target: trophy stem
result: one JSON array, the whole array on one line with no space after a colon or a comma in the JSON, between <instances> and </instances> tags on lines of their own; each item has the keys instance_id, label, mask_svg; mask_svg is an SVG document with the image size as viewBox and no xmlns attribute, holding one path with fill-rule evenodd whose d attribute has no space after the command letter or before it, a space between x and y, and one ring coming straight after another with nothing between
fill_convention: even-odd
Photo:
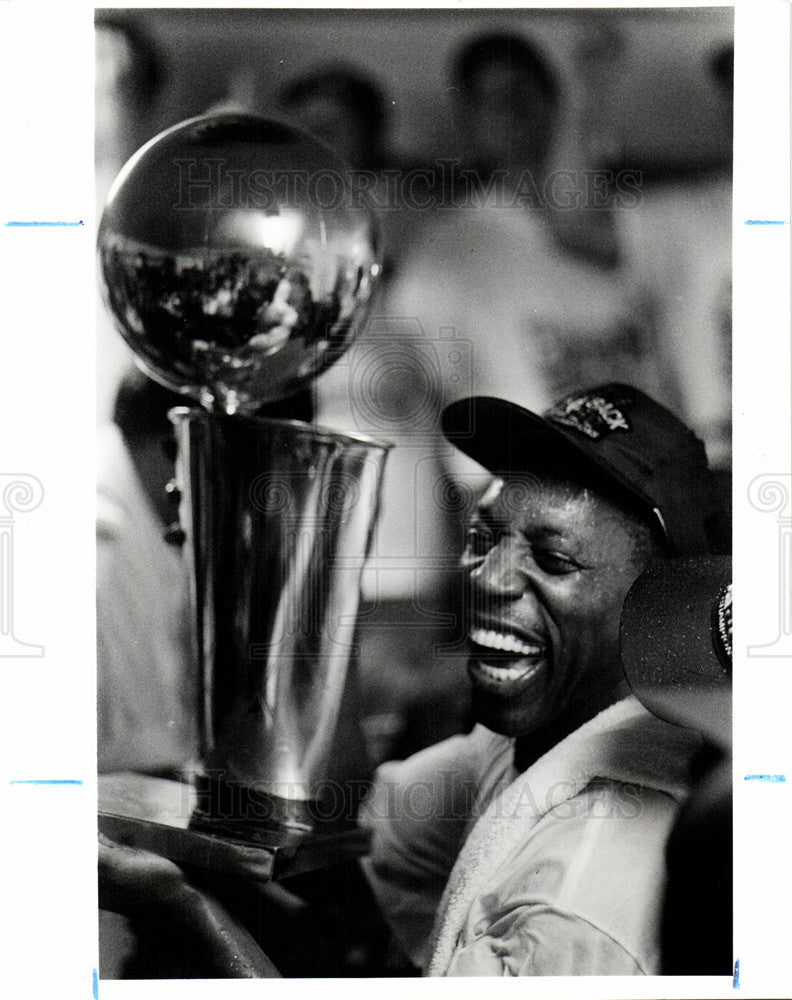
<instances>
[{"instance_id":1,"label":"trophy stem","mask_svg":"<svg viewBox=\"0 0 792 1000\"><path fill-rule=\"evenodd\" d=\"M352 653L361 574L377 515L387 445L338 434L298 421L215 415L179 407L170 412L178 440L177 479L181 492L180 518L190 561L201 711L201 738L205 770L198 784L199 809L195 820L253 840L272 829L311 831L352 824L356 802L368 778L362 739L353 708L354 668Z\"/></svg>"}]
</instances>

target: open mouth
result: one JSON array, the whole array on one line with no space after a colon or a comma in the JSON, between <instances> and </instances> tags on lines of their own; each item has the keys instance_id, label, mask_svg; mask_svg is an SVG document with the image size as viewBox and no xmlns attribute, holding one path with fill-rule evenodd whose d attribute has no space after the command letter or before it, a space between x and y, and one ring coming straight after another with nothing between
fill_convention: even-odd
<instances>
[{"instance_id":1,"label":"open mouth","mask_svg":"<svg viewBox=\"0 0 792 1000\"><path fill-rule=\"evenodd\" d=\"M505 654L509 657L536 657L542 655L543 649L541 644L527 642L511 632L501 632L490 629L474 628L469 631L469 638L472 644L497 654Z\"/></svg>"},{"instance_id":2,"label":"open mouth","mask_svg":"<svg viewBox=\"0 0 792 1000\"><path fill-rule=\"evenodd\" d=\"M476 627L470 630L469 635L472 656L470 669L476 674L496 683L505 683L524 679L536 672L541 663L544 650L543 645L526 641L512 632L504 632Z\"/></svg>"}]
</instances>

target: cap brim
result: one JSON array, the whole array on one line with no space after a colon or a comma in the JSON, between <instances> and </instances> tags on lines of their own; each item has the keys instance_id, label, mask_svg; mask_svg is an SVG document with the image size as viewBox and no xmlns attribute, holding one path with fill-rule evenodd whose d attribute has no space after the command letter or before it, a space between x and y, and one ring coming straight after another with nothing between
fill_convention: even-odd
<instances>
[{"instance_id":1,"label":"cap brim","mask_svg":"<svg viewBox=\"0 0 792 1000\"><path fill-rule=\"evenodd\" d=\"M516 404L496 397L476 396L456 401L445 409L442 416L442 428L447 439L466 454L495 475L512 475L532 472L535 467L549 468L578 479L588 469L602 476L616 487L625 491L651 514L657 515L653 502L645 493L573 434ZM660 527L665 535L665 527L660 521Z\"/></svg>"},{"instance_id":2,"label":"cap brim","mask_svg":"<svg viewBox=\"0 0 792 1000\"><path fill-rule=\"evenodd\" d=\"M719 596L731 581L731 558L721 556L690 559L661 559L653 561L636 581L627 596L621 616L620 639L622 663L626 677L636 696L649 711L667 721L698 730L725 750L731 745L731 674L718 652L715 612Z\"/></svg>"}]
</instances>

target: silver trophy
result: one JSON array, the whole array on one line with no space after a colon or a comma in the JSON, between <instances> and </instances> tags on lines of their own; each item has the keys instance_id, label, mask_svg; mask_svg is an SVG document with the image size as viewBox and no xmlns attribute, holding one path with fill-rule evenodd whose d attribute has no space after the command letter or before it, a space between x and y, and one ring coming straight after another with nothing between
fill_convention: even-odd
<instances>
[{"instance_id":1,"label":"silver trophy","mask_svg":"<svg viewBox=\"0 0 792 1000\"><path fill-rule=\"evenodd\" d=\"M352 824L356 797L365 785L364 754L354 711L353 640L361 573L376 519L387 444L335 433L301 421L259 415L262 406L292 397L345 352L364 316L379 272L372 217L359 194L348 189L346 169L323 145L285 124L246 115L222 114L192 119L155 137L130 160L113 186L100 228L98 252L104 296L120 331L148 375L203 405L171 411L178 445L175 484L180 493L180 520L190 567L198 671L202 765L194 825L264 843L278 830L313 832Z\"/></svg>"}]
</instances>

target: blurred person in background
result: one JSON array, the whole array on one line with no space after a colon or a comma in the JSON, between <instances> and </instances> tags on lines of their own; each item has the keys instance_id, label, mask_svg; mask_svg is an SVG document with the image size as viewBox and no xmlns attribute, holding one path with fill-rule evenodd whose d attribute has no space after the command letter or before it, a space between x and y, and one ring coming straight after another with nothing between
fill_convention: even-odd
<instances>
[{"instance_id":1,"label":"blurred person in background","mask_svg":"<svg viewBox=\"0 0 792 1000\"><path fill-rule=\"evenodd\" d=\"M382 279L388 281L398 269L400 260L417 236L428 214L422 208L427 199L429 179L426 171L393 155L387 141L389 124L388 105L380 84L357 67L343 63L330 63L313 69L286 84L277 95L275 109L333 150L352 169L348 180L355 191L365 191L377 213L381 239Z\"/></svg>"},{"instance_id":2,"label":"blurred person in background","mask_svg":"<svg viewBox=\"0 0 792 1000\"><path fill-rule=\"evenodd\" d=\"M278 104L295 122L332 149L354 170L377 170L386 163L383 145L387 122L385 101L377 85L356 68L342 64L330 64L313 70L288 83L279 94Z\"/></svg>"},{"instance_id":3,"label":"blurred person in background","mask_svg":"<svg viewBox=\"0 0 792 1000\"><path fill-rule=\"evenodd\" d=\"M95 18L95 47L96 65L95 88L95 151L98 170L116 164L116 170L151 134L152 118L165 77L161 56L138 22L127 19L121 14L99 10Z\"/></svg>"},{"instance_id":4,"label":"blurred person in background","mask_svg":"<svg viewBox=\"0 0 792 1000\"><path fill-rule=\"evenodd\" d=\"M571 198L551 207L551 223L556 239L569 253L585 257L607 267L617 267L623 264L623 249L619 246L614 219L616 187L615 179L608 170L608 152L620 142L619 128L622 118L615 110L616 102L608 98L612 88L621 77L621 62L627 46L624 33L614 22L610 12L586 11L578 26L579 37L573 51L572 74L567 82L569 88L566 121L556 146L554 159L562 171L574 166L590 175L593 197Z\"/></svg>"},{"instance_id":5,"label":"blurred person in background","mask_svg":"<svg viewBox=\"0 0 792 1000\"><path fill-rule=\"evenodd\" d=\"M458 53L452 67L451 80L457 103L456 112L464 142L465 166L472 169L472 181L483 184L496 174L508 176L507 184L517 186L524 171L540 172L545 169L559 110L560 92L556 76L549 63L531 43L517 35L494 33L475 38Z\"/></svg>"},{"instance_id":6,"label":"blurred person in background","mask_svg":"<svg viewBox=\"0 0 792 1000\"><path fill-rule=\"evenodd\" d=\"M166 414L169 408L185 401L133 368L122 379L115 402L113 423L101 428L98 444L97 561L98 764L100 772L130 770L168 774L182 770L194 756L195 675L191 664L186 575L181 552L166 543L163 533L176 518L176 505L164 488L173 475L172 429Z\"/></svg>"},{"instance_id":7,"label":"blurred person in background","mask_svg":"<svg viewBox=\"0 0 792 1000\"><path fill-rule=\"evenodd\" d=\"M676 379L680 410L704 441L713 467L719 472L725 492L730 491L726 481L731 465L731 268L732 180L730 163L697 167L684 163L684 151L680 151L680 164L653 175L645 170L641 199L632 210L613 213L619 239L630 276L652 313L658 337ZM709 85L721 95L724 122L731 128L733 84L733 45L728 45L709 55Z\"/></svg>"},{"instance_id":8,"label":"blurred person in background","mask_svg":"<svg viewBox=\"0 0 792 1000\"><path fill-rule=\"evenodd\" d=\"M393 315L417 315L430 337L441 327L454 329L456 336L473 344L473 390L502 394L524 405L546 406L560 394L584 382L606 378L628 380L667 403L675 403L677 393L640 302L633 298L622 274L595 261L567 253L555 238L551 209L560 202L583 201L590 196L576 170L560 171L554 153L564 121L565 83L550 58L533 43L519 36L500 34L473 39L456 57L452 76L471 167L465 172L452 208L435 213L431 230L405 263L400 279L391 290L386 309ZM466 389L445 378L443 389L451 400Z\"/></svg>"}]
</instances>

